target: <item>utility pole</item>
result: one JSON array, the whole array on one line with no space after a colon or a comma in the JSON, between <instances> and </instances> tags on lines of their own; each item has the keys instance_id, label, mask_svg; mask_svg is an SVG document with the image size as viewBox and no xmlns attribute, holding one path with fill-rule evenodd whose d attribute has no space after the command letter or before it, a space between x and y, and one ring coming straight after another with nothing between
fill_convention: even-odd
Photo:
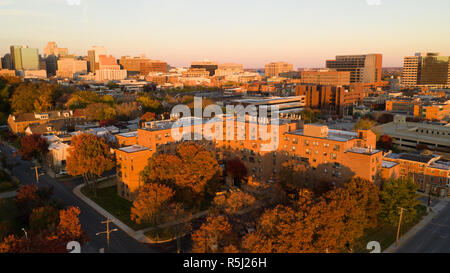
<instances>
[{"instance_id":1,"label":"utility pole","mask_svg":"<svg viewBox=\"0 0 450 273\"><path fill-rule=\"evenodd\" d=\"M96 232L96 236L103 234L106 234L107 236L107 248L109 252L110 246L110 234L111 232L118 231L118 229L110 229L109 227L109 223L112 222L110 219L108 219L105 221L100 222L103 224L106 224L106 231L101 232L97 233Z\"/></svg>"},{"instance_id":2,"label":"utility pole","mask_svg":"<svg viewBox=\"0 0 450 273\"><path fill-rule=\"evenodd\" d=\"M205 253L207 253L207 232L205 228L204 233L204 241Z\"/></svg>"},{"instance_id":3,"label":"utility pole","mask_svg":"<svg viewBox=\"0 0 450 273\"><path fill-rule=\"evenodd\" d=\"M39 176L44 175L44 173L40 174L39 175L38 170L39 166L36 165L33 167L29 169L33 169L35 170L36 182L36 186L40 185L39 184Z\"/></svg>"},{"instance_id":4,"label":"utility pole","mask_svg":"<svg viewBox=\"0 0 450 273\"><path fill-rule=\"evenodd\" d=\"M399 207L400 211L400 214L398 228L396 242L396 247L398 247L398 243L400 231L401 223L402 219L403 211L405 211L407 210L401 207Z\"/></svg>"}]
</instances>

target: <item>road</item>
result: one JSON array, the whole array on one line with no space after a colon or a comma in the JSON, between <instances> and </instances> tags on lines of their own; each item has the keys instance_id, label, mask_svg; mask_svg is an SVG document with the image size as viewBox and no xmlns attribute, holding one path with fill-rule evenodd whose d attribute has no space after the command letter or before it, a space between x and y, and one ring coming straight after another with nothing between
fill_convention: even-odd
<instances>
[{"instance_id":1,"label":"road","mask_svg":"<svg viewBox=\"0 0 450 273\"><path fill-rule=\"evenodd\" d=\"M82 247L82 252L93 252L98 253L100 248L106 248L106 240L105 235L96 236L95 234L105 230L106 226L100 222L105 220L105 218L79 199L72 193L72 189L80 183L80 180L75 179L69 183L67 182L63 183L46 175L40 177L39 182L39 186L54 186L54 197L63 201L68 206L74 206L79 207L81 212L80 217L80 222L83 228L87 233L90 240L86 245ZM117 253L152 253L173 251L165 246L158 246L140 243L119 229L119 231L111 233L110 248L110 252ZM11 148L2 144L0 149L7 157L8 163L18 163L12 168L13 175L17 177L22 184L30 185L35 183L36 179L31 162L21 160L19 156L14 158ZM115 224L111 224L112 228L116 228Z\"/></svg>"},{"instance_id":2,"label":"road","mask_svg":"<svg viewBox=\"0 0 450 273\"><path fill-rule=\"evenodd\" d=\"M426 225L421 229L412 237L394 252L399 253L450 253L450 203L437 215ZM445 201L439 201L442 202L447 202Z\"/></svg>"}]
</instances>

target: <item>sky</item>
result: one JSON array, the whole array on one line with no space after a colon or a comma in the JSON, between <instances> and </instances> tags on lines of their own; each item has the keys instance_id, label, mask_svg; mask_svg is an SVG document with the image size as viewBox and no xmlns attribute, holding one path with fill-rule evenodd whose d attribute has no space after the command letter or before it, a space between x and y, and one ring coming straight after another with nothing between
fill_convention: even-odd
<instances>
[{"instance_id":1,"label":"sky","mask_svg":"<svg viewBox=\"0 0 450 273\"><path fill-rule=\"evenodd\" d=\"M38 48L41 54L48 41L55 41L59 47L68 47L70 54L85 55L92 45L105 46L107 53L119 58L123 55L137 56L143 54L152 59L163 60L174 66L188 66L191 61L207 59L221 62L235 62L243 64L245 68L259 68L272 61L284 61L293 63L295 67L324 67L326 59L333 59L336 55L351 54L382 53L384 67L402 66L404 56L409 56L417 52L440 52L444 55L450 55L450 1L445 0L254 0L59 0L0 0L0 54L8 53L10 45L15 44Z\"/></svg>"}]
</instances>

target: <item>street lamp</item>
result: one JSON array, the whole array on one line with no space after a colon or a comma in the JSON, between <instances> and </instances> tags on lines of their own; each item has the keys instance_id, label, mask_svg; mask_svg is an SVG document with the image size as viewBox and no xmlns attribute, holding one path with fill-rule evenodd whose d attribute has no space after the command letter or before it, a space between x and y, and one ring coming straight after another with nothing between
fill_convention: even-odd
<instances>
[{"instance_id":1,"label":"street lamp","mask_svg":"<svg viewBox=\"0 0 450 273\"><path fill-rule=\"evenodd\" d=\"M28 236L27 231L23 228L20 229L24 232L24 233L27 240L28 240Z\"/></svg>"}]
</instances>

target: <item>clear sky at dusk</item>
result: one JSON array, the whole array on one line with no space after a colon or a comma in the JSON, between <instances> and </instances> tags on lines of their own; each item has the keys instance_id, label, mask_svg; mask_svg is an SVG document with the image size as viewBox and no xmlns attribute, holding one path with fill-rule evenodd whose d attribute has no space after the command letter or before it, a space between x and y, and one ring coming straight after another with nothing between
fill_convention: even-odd
<instances>
[{"instance_id":1,"label":"clear sky at dusk","mask_svg":"<svg viewBox=\"0 0 450 273\"><path fill-rule=\"evenodd\" d=\"M132 0L124 1L100 0L0 0L0 54L7 53L11 44L24 44L38 48L41 54L48 41L56 41L59 47L69 47L69 53L85 56L92 45L105 46L108 52L118 58L122 55L134 56L144 53L150 58L164 60L174 66L187 66L192 60L209 59L224 62L239 62L248 68L261 67L270 61L285 61L293 63L295 67L324 67L325 60L341 54L383 53L383 66L401 66L403 57L421 51L435 51L450 56L450 1L446 0L246 0ZM370 5L379 1L380 5Z\"/></svg>"}]
</instances>

